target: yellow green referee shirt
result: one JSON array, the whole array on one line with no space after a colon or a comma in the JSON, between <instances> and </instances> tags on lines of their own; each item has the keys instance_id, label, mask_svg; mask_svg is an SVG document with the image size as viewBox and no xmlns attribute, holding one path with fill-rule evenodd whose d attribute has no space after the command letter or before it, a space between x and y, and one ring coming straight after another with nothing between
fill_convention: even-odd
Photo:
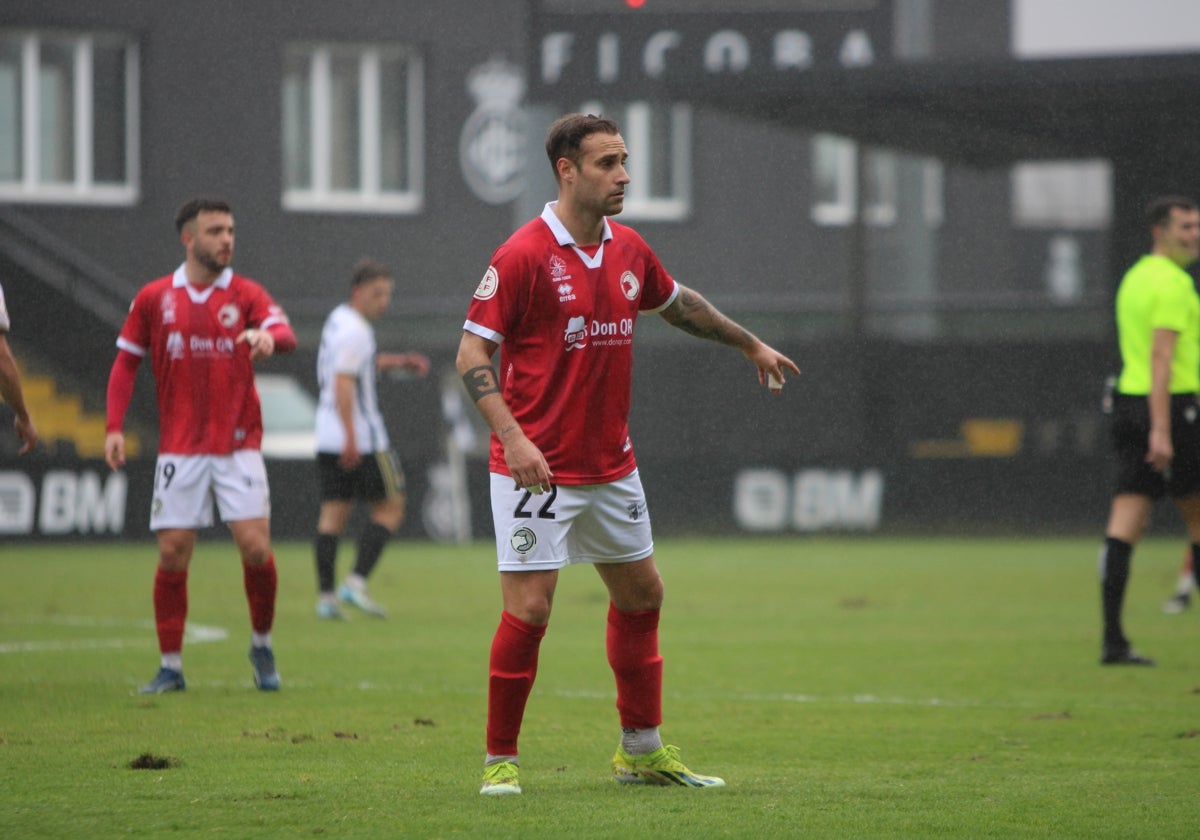
<instances>
[{"instance_id":1,"label":"yellow green referee shirt","mask_svg":"<svg viewBox=\"0 0 1200 840\"><path fill-rule=\"evenodd\" d=\"M1171 369L1170 390L1172 394L1200 392L1200 298L1190 275L1167 257L1147 254L1130 268L1122 280L1116 296L1116 318L1123 365L1117 385L1118 392L1133 395L1148 395L1151 388L1151 360L1154 330L1163 328L1179 333Z\"/></svg>"}]
</instances>

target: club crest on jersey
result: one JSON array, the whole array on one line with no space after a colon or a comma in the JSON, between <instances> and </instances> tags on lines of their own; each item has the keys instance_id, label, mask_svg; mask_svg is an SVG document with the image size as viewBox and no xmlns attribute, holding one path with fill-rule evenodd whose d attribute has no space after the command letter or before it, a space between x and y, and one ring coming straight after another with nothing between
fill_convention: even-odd
<instances>
[{"instance_id":1,"label":"club crest on jersey","mask_svg":"<svg viewBox=\"0 0 1200 840\"><path fill-rule=\"evenodd\" d=\"M640 283L637 277L631 271L625 271L621 276L619 281L621 289L628 300L636 300L640 291Z\"/></svg>"},{"instance_id":2,"label":"club crest on jersey","mask_svg":"<svg viewBox=\"0 0 1200 840\"><path fill-rule=\"evenodd\" d=\"M488 300L495 296L498 289L498 285L499 279L497 270L493 266L489 265L474 294L474 298L480 300Z\"/></svg>"},{"instance_id":3,"label":"club crest on jersey","mask_svg":"<svg viewBox=\"0 0 1200 840\"><path fill-rule=\"evenodd\" d=\"M567 265L564 259L556 254L549 258L549 269L551 277L556 280L563 279L566 272Z\"/></svg>"},{"instance_id":4,"label":"club crest on jersey","mask_svg":"<svg viewBox=\"0 0 1200 840\"><path fill-rule=\"evenodd\" d=\"M588 333L586 319L582 316L577 316L569 319L564 335L564 340L567 345L566 350L583 349L586 345Z\"/></svg>"},{"instance_id":5,"label":"club crest on jersey","mask_svg":"<svg viewBox=\"0 0 1200 840\"><path fill-rule=\"evenodd\" d=\"M176 315L175 300L173 295L167 294L160 299L160 306L163 324L174 324L176 321Z\"/></svg>"},{"instance_id":6,"label":"club crest on jersey","mask_svg":"<svg viewBox=\"0 0 1200 840\"><path fill-rule=\"evenodd\" d=\"M230 303L222 306L218 313L217 317L218 321L224 328L229 329L233 328L240 320L240 312L235 304Z\"/></svg>"}]
</instances>

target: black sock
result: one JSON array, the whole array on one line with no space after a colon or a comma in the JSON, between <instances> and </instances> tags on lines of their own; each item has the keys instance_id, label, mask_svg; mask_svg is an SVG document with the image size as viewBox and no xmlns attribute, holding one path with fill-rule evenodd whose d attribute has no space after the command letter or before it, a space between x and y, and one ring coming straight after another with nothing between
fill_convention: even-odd
<instances>
[{"instance_id":1,"label":"black sock","mask_svg":"<svg viewBox=\"0 0 1200 840\"><path fill-rule=\"evenodd\" d=\"M1200 581L1200 544L1193 543L1191 546L1191 557L1192 561L1190 577L1192 581L1192 588L1194 589ZM1191 589L1187 592L1190 596Z\"/></svg>"},{"instance_id":2,"label":"black sock","mask_svg":"<svg viewBox=\"0 0 1200 840\"><path fill-rule=\"evenodd\" d=\"M1104 631L1104 642L1106 646L1121 647L1127 646L1128 642L1123 632L1121 617L1123 601L1130 573L1131 557L1133 548L1131 544L1113 537L1106 537L1100 560L1100 570Z\"/></svg>"},{"instance_id":3,"label":"black sock","mask_svg":"<svg viewBox=\"0 0 1200 840\"><path fill-rule=\"evenodd\" d=\"M358 551L354 573L366 580L377 564L387 542L391 536L391 532L385 527L375 522L367 522L358 541Z\"/></svg>"},{"instance_id":4,"label":"black sock","mask_svg":"<svg viewBox=\"0 0 1200 840\"><path fill-rule=\"evenodd\" d=\"M322 593L332 593L334 589L336 559L339 539L338 535L326 534L318 534L314 542L318 591Z\"/></svg>"}]
</instances>

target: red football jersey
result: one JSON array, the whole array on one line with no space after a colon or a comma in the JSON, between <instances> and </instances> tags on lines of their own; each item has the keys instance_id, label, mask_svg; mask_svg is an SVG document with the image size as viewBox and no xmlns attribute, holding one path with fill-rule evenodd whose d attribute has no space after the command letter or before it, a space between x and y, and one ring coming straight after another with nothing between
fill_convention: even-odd
<instances>
[{"instance_id":1,"label":"red football jersey","mask_svg":"<svg viewBox=\"0 0 1200 840\"><path fill-rule=\"evenodd\" d=\"M176 272L147 284L137 294L117 342L119 348L141 357L150 356L156 386L160 425L159 454L224 455L239 449L259 449L262 435L261 405L254 384L254 372L247 343L236 343L237 336L247 328L264 328L287 321L286 315L261 285L226 269L212 285L203 289L188 284L182 265Z\"/></svg>"},{"instance_id":2,"label":"red football jersey","mask_svg":"<svg viewBox=\"0 0 1200 840\"><path fill-rule=\"evenodd\" d=\"M631 473L636 464L627 426L631 395L633 330L639 311L656 312L672 303L678 287L642 238L631 229L607 219L601 245L593 256L577 248L550 203L540 216L520 228L496 251L472 301L464 329L500 344L500 377L502 393L526 435L541 449L558 483L570 485L610 482ZM500 442L491 436L490 470L508 475Z\"/></svg>"}]
</instances>

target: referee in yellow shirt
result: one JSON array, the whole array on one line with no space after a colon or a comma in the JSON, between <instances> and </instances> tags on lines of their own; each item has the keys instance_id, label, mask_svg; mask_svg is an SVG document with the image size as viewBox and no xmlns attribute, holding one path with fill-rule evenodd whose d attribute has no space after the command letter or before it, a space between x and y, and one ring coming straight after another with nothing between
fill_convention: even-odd
<instances>
[{"instance_id":1,"label":"referee in yellow shirt","mask_svg":"<svg viewBox=\"0 0 1200 840\"><path fill-rule=\"evenodd\" d=\"M1130 268L1122 280L1116 296L1116 318L1123 365L1114 397L1112 434L1119 472L1100 560L1100 573L1104 631L1101 663L1107 665L1154 665L1154 660L1135 651L1123 631L1121 616L1133 548L1146 529L1153 503L1167 493L1175 500L1186 524L1194 558L1200 553L1200 298L1186 267L1200 258L1200 209L1193 199L1167 195L1150 202L1146 218L1153 241L1151 251Z\"/></svg>"}]
</instances>

